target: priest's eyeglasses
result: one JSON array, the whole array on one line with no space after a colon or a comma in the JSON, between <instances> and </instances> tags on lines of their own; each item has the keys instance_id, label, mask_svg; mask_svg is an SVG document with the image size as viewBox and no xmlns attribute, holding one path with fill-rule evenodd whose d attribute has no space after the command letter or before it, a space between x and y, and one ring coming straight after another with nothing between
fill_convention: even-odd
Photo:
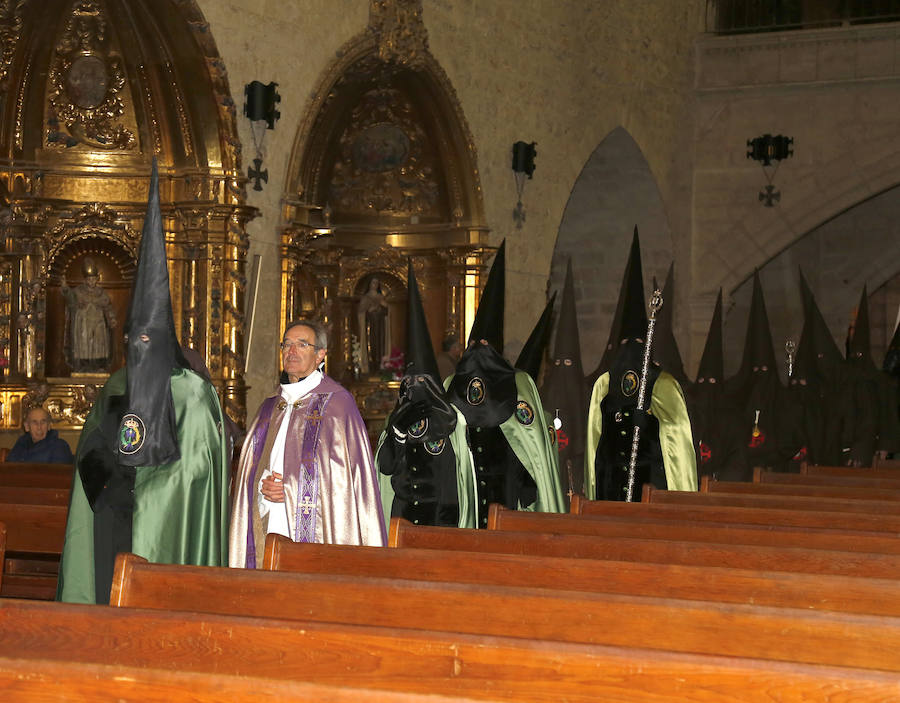
<instances>
[{"instance_id":1,"label":"priest's eyeglasses","mask_svg":"<svg viewBox=\"0 0 900 703\"><path fill-rule=\"evenodd\" d=\"M281 351L286 351L293 348L302 351L311 348L315 348L315 344L304 340L298 340L294 341L286 340L280 344Z\"/></svg>"}]
</instances>

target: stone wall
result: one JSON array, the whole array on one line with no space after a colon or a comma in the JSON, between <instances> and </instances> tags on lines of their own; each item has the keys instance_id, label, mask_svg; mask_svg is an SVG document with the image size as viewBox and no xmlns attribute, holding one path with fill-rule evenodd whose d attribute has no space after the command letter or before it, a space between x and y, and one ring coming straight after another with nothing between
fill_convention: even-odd
<instances>
[{"instance_id":1,"label":"stone wall","mask_svg":"<svg viewBox=\"0 0 900 703\"><path fill-rule=\"evenodd\" d=\"M702 26L703 1L661 3L650 0L586 3L580 0L423 0L423 16L432 51L453 84L474 139L492 243L507 237L507 337L511 349L525 339L542 309L558 230L574 183L599 143L618 126L626 129L642 153L659 188L678 260L689 261L691 246L690 220L691 154L684 137L691 131L694 38ZM262 254L263 267L248 369L248 408L254 408L270 388L276 372L279 286L278 236L281 223L280 205L291 146L316 84L343 44L367 28L369 2L360 0L196 0L208 21L228 71L235 102L243 104L243 85L253 80L279 82L281 119L265 138L264 164L270 178L261 193L249 189L249 201L262 215L250 224L251 255ZM517 199L511 164L511 145L518 140L537 141L537 168L523 195L528 218L520 231L511 217ZM254 156L248 121L240 120L245 169ZM583 247L603 247L603 241L589 240Z\"/></svg>"},{"instance_id":2,"label":"stone wall","mask_svg":"<svg viewBox=\"0 0 900 703\"><path fill-rule=\"evenodd\" d=\"M819 304L842 349L849 316L865 283L871 294L897 274L900 263L900 242L896 222L897 185L900 181L900 124L895 116L900 97L900 24L885 24L726 37L705 37L698 40L697 98L693 203L693 314L691 330L696 350L705 336L717 288L722 285L727 298L726 337L730 367L737 365L744 334L749 298L748 277L760 266L774 338L779 349L788 335L797 338L802 323L795 267L802 265ZM767 181L759 164L746 158L746 140L767 133L794 137L794 156L782 162L772 180L782 197L773 208L762 207L757 194ZM885 330L874 329L873 340L884 339ZM890 314L880 313L882 328Z\"/></svg>"}]
</instances>

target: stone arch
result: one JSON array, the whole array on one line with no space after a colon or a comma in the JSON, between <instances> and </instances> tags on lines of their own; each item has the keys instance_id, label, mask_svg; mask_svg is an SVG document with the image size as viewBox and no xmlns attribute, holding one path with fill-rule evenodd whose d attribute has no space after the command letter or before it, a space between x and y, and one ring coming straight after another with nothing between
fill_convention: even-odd
<instances>
[{"instance_id":1,"label":"stone arch","mask_svg":"<svg viewBox=\"0 0 900 703\"><path fill-rule=\"evenodd\" d=\"M760 277L766 299L767 309L776 350L783 372L787 361L781 347L788 338L798 342L803 322L797 268L802 269L838 346L843 349L847 328L864 284L868 289L870 298L900 273L900 186L895 186L844 209L806 232L760 266ZM731 301L725 324L726 364L729 372L737 368L742 350L752 286L752 274L731 291ZM889 323L883 310L876 323L870 303L874 355L880 360L888 333L878 327Z\"/></svg>"},{"instance_id":2,"label":"stone arch","mask_svg":"<svg viewBox=\"0 0 900 703\"><path fill-rule=\"evenodd\" d=\"M436 159L442 169L441 176L447 187L441 215L464 226L481 228L485 226L484 208L474 141L452 84L436 59L425 49L408 62L386 62L380 57L378 38L374 32L366 31L346 43L338 53L338 58L325 70L309 102L295 139L287 169L285 201L322 208L328 199L326 177L331 175L329 160L334 157L335 141L346 127L354 106L359 103L361 94L377 85L406 88L419 94L418 106L422 118L429 123Z\"/></svg>"},{"instance_id":3,"label":"stone arch","mask_svg":"<svg viewBox=\"0 0 900 703\"><path fill-rule=\"evenodd\" d=\"M568 257L572 257L575 282L582 361L586 374L600 361L614 314L634 227L639 227L645 288L649 289L654 275L662 285L673 256L672 235L663 201L649 165L639 146L626 129L620 126L608 134L592 152L573 186L559 228L551 265L550 290L562 290Z\"/></svg>"}]
</instances>

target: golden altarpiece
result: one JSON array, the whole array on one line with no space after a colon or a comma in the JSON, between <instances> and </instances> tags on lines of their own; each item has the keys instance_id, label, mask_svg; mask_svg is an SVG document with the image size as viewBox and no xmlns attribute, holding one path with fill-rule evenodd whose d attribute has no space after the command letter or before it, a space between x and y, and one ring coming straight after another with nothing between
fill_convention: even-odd
<instances>
[{"instance_id":1,"label":"golden altarpiece","mask_svg":"<svg viewBox=\"0 0 900 703\"><path fill-rule=\"evenodd\" d=\"M422 294L434 349L439 352L442 340L451 334L463 342L474 315L486 263L494 250L488 245L474 143L451 83L427 48L427 35L421 20L421 0L371 0L369 29L339 50L337 59L321 80L295 140L284 202L285 226L282 233L282 321L313 317L325 322L329 330L328 373L352 390L373 436L396 400L397 371L402 369L406 340L407 262L411 259ZM374 344L364 308L369 300L381 300L378 341Z\"/></svg>"},{"instance_id":2,"label":"golden altarpiece","mask_svg":"<svg viewBox=\"0 0 900 703\"><path fill-rule=\"evenodd\" d=\"M125 323L147 198L151 159L157 157L176 329L183 345L195 349L205 360L228 414L241 423L246 415L242 338L247 240L245 225L256 211L246 206L234 109L223 65L203 17L192 0L15 0L0 3L0 177L2 248L0 255L0 355L3 363L2 432L20 432L23 407L43 402L60 432L79 429L100 386L123 361L122 327ZM101 345L84 345L86 329Z\"/></svg>"}]
</instances>

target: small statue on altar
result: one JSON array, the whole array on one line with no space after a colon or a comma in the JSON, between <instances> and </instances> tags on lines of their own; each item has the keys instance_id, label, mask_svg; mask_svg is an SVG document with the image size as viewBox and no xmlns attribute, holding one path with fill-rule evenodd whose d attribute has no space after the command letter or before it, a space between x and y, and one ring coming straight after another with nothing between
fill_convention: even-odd
<instances>
[{"instance_id":1,"label":"small statue on altar","mask_svg":"<svg viewBox=\"0 0 900 703\"><path fill-rule=\"evenodd\" d=\"M377 373L381 368L383 360L390 354L390 335L389 312L386 297L381 288L380 280L376 277L372 277L369 282L367 291L360 299L357 314L362 351L361 360L361 370L363 374Z\"/></svg>"},{"instance_id":2,"label":"small statue on altar","mask_svg":"<svg viewBox=\"0 0 900 703\"><path fill-rule=\"evenodd\" d=\"M82 271L86 280L74 288L69 288L64 276L61 283L61 291L67 303L65 345L66 359L74 372L108 371L112 351L111 334L117 324L111 300L107 292L99 286L100 274L95 262L91 257L85 257L82 264Z\"/></svg>"}]
</instances>

